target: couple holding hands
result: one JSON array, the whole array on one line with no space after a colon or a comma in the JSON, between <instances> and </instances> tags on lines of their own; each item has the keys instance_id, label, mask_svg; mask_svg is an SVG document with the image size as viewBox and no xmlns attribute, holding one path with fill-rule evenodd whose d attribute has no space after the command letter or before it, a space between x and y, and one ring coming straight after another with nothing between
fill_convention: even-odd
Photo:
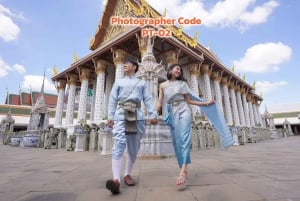
<instances>
[{"instance_id":1,"label":"couple holding hands","mask_svg":"<svg viewBox=\"0 0 300 201\"><path fill-rule=\"evenodd\" d=\"M132 60L128 60L123 64L124 78L115 81L110 94L108 109L108 126L112 128L114 144L112 152L112 168L113 178L106 181L106 188L113 194L120 194L120 185L122 164L122 160L124 152L127 146L127 153L124 177L124 183L129 186L134 186L135 182L131 176L131 172L135 163L140 146L140 142L145 132L145 122L141 108L141 102L142 100L150 118L150 124L157 125L157 113L163 108L167 114L163 118L169 126L174 150L180 170L179 175L174 183L178 186L184 185L187 177L187 170L188 166L191 162L190 157L190 145L192 118L191 112L189 104L195 105L201 107L201 110L207 117L214 126L220 135L222 144L226 148L230 146L234 143L233 139L222 113L218 107L214 100L204 101L193 94L184 78L182 69L179 64L174 64L168 67L167 76L167 80L159 85L159 96L155 109L151 95L146 86L146 82L135 77L135 74L138 70L138 63Z\"/></svg>"}]
</instances>

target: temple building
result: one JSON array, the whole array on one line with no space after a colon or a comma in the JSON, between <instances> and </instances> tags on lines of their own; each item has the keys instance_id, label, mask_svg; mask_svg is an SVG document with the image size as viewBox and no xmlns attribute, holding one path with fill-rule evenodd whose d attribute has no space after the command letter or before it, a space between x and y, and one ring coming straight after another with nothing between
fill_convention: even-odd
<instances>
[{"instance_id":1,"label":"temple building","mask_svg":"<svg viewBox=\"0 0 300 201\"><path fill-rule=\"evenodd\" d=\"M275 128L280 130L282 129L287 133L290 135L300 135L300 103L298 102L299 103L280 104L276 104L268 106L266 109L271 116L272 114L274 121Z\"/></svg>"},{"instance_id":2,"label":"temple building","mask_svg":"<svg viewBox=\"0 0 300 201\"><path fill-rule=\"evenodd\" d=\"M30 118L33 107L34 106L35 106L41 94L41 92L34 91L30 90L30 92L26 92L19 90L19 93L17 94L7 92L7 93L4 104L0 104L0 118L4 118L9 113L11 117L15 119L14 127L13 131L16 131L27 130L28 123ZM47 107L49 111L49 127L53 127L54 118L57 99L57 95L56 94L52 94L44 93L43 95L45 104Z\"/></svg>"},{"instance_id":3,"label":"temple building","mask_svg":"<svg viewBox=\"0 0 300 201\"><path fill-rule=\"evenodd\" d=\"M91 122L96 123L100 122L107 117L107 109L109 95L113 84L115 80L122 78L123 74L123 62L128 57L136 59L139 63L139 70L136 76L146 81L155 102L158 96L158 87L160 83L166 80L166 69L170 64L179 63L183 68L185 77L188 81L190 88L197 94L207 100L214 98L219 105L223 112L228 125L235 127L257 128L264 126L259 110L260 105L263 100L260 96L255 93L255 88L226 67L222 63L211 50L198 43L198 33L193 38L183 32L181 28L173 25L166 25L160 27L171 31L172 37L141 37L142 26L132 26L110 25L110 18L113 16L141 18L155 18L163 16L155 10L144 0L117 0L115 1L108 1L104 10L95 35L90 42L90 47L91 53L79 59L75 59L73 63L66 69L52 77L52 81L55 83L58 93L54 127L63 127L68 129L68 134L74 131L73 127L81 121ZM78 107L78 116L74 118L76 90L80 89ZM92 91L93 96L90 100L91 113L87 116L89 98L88 91ZM159 132L152 128L148 128L154 132L155 139L159 139ZM201 111L197 111L197 108L193 108L193 113L201 114ZM64 100L67 92L67 101ZM154 29L158 28L149 26Z\"/></svg>"}]
</instances>

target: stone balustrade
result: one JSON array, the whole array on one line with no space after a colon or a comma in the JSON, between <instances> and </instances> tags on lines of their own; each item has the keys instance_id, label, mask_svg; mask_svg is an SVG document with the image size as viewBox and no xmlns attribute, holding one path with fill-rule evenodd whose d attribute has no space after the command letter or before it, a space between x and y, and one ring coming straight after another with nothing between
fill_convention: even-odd
<instances>
[{"instance_id":1,"label":"stone balustrade","mask_svg":"<svg viewBox=\"0 0 300 201\"><path fill-rule=\"evenodd\" d=\"M81 128L82 133L77 125L74 130L74 134L67 136L66 129L62 128L49 129L45 129L38 131L30 131L10 132L5 134L1 134L3 145L19 146L24 146L20 140L20 138L31 136L38 136L38 141L34 147L45 148L52 148L65 149L69 151L85 151L98 152L104 155L108 155L112 153L113 140L112 137L112 129L108 127L105 121L98 124L85 125L86 129ZM167 149L171 143L168 127L161 122L159 126L145 125L151 127L152 132L145 135L141 142L140 156L155 155L159 155L172 156L173 149ZM192 122L191 150L197 150L221 147L220 137L213 126L207 121ZM244 126L240 126L236 127L230 126L230 129L237 133L239 145L245 145L248 143L254 143L271 139L271 133L269 129L260 127L251 128ZM278 130L277 135L278 138L285 137L284 130Z\"/></svg>"}]
</instances>

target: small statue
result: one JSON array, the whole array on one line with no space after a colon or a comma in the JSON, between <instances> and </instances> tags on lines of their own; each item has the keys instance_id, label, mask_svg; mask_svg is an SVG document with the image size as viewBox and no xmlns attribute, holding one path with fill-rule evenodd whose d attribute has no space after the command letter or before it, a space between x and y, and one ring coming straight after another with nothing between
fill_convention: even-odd
<instances>
[{"instance_id":1,"label":"small statue","mask_svg":"<svg viewBox=\"0 0 300 201\"><path fill-rule=\"evenodd\" d=\"M67 152L68 151L74 151L76 143L76 137L73 133L73 135L71 135L67 138L66 143Z\"/></svg>"},{"instance_id":2,"label":"small statue","mask_svg":"<svg viewBox=\"0 0 300 201\"><path fill-rule=\"evenodd\" d=\"M51 149L54 144L57 150L58 147L58 139L59 129L54 128L56 129L51 128L50 131L50 133L46 135L45 143L46 141L45 149Z\"/></svg>"}]
</instances>

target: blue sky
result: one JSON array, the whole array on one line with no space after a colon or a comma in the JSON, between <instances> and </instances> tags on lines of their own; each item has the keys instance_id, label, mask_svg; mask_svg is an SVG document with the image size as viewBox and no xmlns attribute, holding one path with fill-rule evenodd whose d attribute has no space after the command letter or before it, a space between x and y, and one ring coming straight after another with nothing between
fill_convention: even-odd
<instances>
[{"instance_id":1,"label":"blue sky","mask_svg":"<svg viewBox=\"0 0 300 201\"><path fill-rule=\"evenodd\" d=\"M299 72L300 34L299 15L300 1L288 0L225 0L221 1L213 0L164 0L148 0L148 3L161 12L166 8L168 17L177 18L181 16L189 18L194 17L200 18L203 23L199 26L189 26L183 27L192 37L197 29L199 33L199 42L203 45L210 48L230 70L234 64L236 74L241 76L246 75L246 81L251 84L256 81L256 94L262 93L264 99L263 106L285 103L300 103L300 93L297 89L300 85ZM40 90L43 73L46 69L46 93L57 93L50 80L53 66L56 65L58 72L70 66L74 52L80 58L89 53L89 39L93 37L99 22L105 2L101 0L52 1L48 0L30 0L26 1L14 0L0 0L0 103L3 105L7 87L10 93L18 93L20 87L22 91L29 92L30 85L33 90Z\"/></svg>"}]
</instances>

